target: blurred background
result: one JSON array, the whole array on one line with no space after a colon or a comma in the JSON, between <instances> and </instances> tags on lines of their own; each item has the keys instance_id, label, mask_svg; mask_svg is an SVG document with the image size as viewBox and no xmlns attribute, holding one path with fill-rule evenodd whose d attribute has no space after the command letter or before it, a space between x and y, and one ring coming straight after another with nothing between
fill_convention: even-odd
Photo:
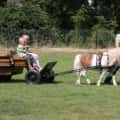
<instances>
[{"instance_id":1,"label":"blurred background","mask_svg":"<svg viewBox=\"0 0 120 120\"><path fill-rule=\"evenodd\" d=\"M120 1L118 0L64 0L1 0L0 3L0 44L2 45L6 45L7 47L16 45L18 37L23 33L28 33L31 37L30 44L34 44L36 46L52 46L50 47L57 46L68 46L84 48L103 48L114 47L116 33L118 33L120 29L120 5L119 7Z\"/></svg>"}]
</instances>

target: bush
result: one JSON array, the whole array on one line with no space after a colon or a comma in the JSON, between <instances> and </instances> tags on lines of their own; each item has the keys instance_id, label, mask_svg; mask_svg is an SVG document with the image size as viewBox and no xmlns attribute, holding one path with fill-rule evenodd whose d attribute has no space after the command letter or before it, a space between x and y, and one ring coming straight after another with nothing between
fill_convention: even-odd
<instances>
[{"instance_id":1,"label":"bush","mask_svg":"<svg viewBox=\"0 0 120 120\"><path fill-rule=\"evenodd\" d=\"M92 36L91 40L93 44L93 47L104 48L110 47L113 46L114 47L115 40L115 36L113 31L111 30L105 29L107 28L99 27L100 26L93 28Z\"/></svg>"},{"instance_id":2,"label":"bush","mask_svg":"<svg viewBox=\"0 0 120 120\"><path fill-rule=\"evenodd\" d=\"M49 26L49 18L46 12L43 11L39 8L38 10L37 6L31 6L33 5L29 6L25 5L24 7L10 7L2 8L1 6L0 11L0 38L8 41L12 41L14 42L17 37L22 33L27 32L27 33L32 35L33 34L39 31L40 31L41 34L45 33L48 30Z\"/></svg>"},{"instance_id":3,"label":"bush","mask_svg":"<svg viewBox=\"0 0 120 120\"><path fill-rule=\"evenodd\" d=\"M75 7L78 3L78 1L71 1L73 2L65 1L54 1L48 0L50 1L40 0L24 0L16 1L15 3L10 0L9 0L11 4L6 5L2 5L0 8L0 43L4 44L9 43L11 43L7 45L15 45L18 38L22 33L26 33L30 35L31 37L30 44L43 45L60 46L58 45L72 46L89 47L100 47L105 48L103 47L113 46L114 42L114 31L118 26L118 24L116 20L116 17L110 17L110 19L103 15L102 14L102 13L98 15L95 8L93 7L87 6L87 3L82 4L80 1L81 5L79 4L77 8ZM111 21L110 23L106 23L106 21Z\"/></svg>"}]
</instances>

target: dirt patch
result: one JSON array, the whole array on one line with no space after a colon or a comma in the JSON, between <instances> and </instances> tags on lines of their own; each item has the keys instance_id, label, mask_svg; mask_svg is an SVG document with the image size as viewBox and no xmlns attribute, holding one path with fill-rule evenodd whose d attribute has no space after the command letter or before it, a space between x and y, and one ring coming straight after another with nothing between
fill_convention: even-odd
<instances>
[{"instance_id":1,"label":"dirt patch","mask_svg":"<svg viewBox=\"0 0 120 120\"><path fill-rule=\"evenodd\" d=\"M48 53L51 52L58 52L73 53L94 53L101 52L109 50L107 49L81 49L79 48L65 47L60 48L56 47L58 48L54 47L53 48L47 47L39 47L41 48L37 47L33 47L35 48L30 48L30 51L37 53L44 52ZM0 47L0 53L4 53L8 52L10 48L9 49L4 47Z\"/></svg>"},{"instance_id":2,"label":"dirt patch","mask_svg":"<svg viewBox=\"0 0 120 120\"><path fill-rule=\"evenodd\" d=\"M52 48L46 47L42 47L40 48L32 48L31 50L35 52L39 52L37 53L42 52L60 52L73 53L79 53L77 52L82 53L87 53L85 52L90 53L94 53L106 51L109 49L86 49L72 48Z\"/></svg>"}]
</instances>

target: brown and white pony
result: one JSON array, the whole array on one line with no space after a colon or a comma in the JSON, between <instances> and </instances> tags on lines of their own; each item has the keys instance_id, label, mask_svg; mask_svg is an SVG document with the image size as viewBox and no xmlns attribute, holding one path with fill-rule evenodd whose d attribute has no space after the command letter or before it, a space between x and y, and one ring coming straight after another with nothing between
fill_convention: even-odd
<instances>
[{"instance_id":1,"label":"brown and white pony","mask_svg":"<svg viewBox=\"0 0 120 120\"><path fill-rule=\"evenodd\" d=\"M88 84L90 84L91 83L89 77L88 79L87 74L88 68L97 67L99 66L104 67L111 66L115 64L116 64L116 57L113 56L111 51L106 51L108 52L104 52L100 55L101 54L89 54L91 53L85 54L79 54L75 56L73 67L75 71L77 79L76 80L76 84L79 85L80 85L81 81L81 76L84 76L85 77ZM97 83L97 86L100 86L102 80L106 72L106 70L103 70ZM116 86L117 84L115 78L115 76L112 77L113 85ZM114 52L115 54L115 51Z\"/></svg>"}]
</instances>

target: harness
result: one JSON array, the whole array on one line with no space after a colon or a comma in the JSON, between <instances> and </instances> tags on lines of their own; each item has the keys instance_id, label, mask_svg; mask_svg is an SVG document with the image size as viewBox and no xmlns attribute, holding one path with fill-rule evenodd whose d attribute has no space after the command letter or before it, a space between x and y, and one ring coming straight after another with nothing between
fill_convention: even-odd
<instances>
[{"instance_id":1,"label":"harness","mask_svg":"<svg viewBox=\"0 0 120 120\"><path fill-rule=\"evenodd\" d=\"M107 52L107 65L109 65L109 56Z\"/></svg>"},{"instance_id":2,"label":"harness","mask_svg":"<svg viewBox=\"0 0 120 120\"><path fill-rule=\"evenodd\" d=\"M96 67L100 68L100 71L102 71L103 67L102 69L102 64L101 64L103 56L106 56L102 54L104 53L99 53L98 55L97 53L97 57L96 60L97 58L96 63ZM108 53L106 54L107 58L107 65L109 65L109 57Z\"/></svg>"},{"instance_id":3,"label":"harness","mask_svg":"<svg viewBox=\"0 0 120 120\"><path fill-rule=\"evenodd\" d=\"M98 55L97 53L96 62L96 66L99 68L101 68L101 62L103 55L104 54L100 53Z\"/></svg>"}]
</instances>

